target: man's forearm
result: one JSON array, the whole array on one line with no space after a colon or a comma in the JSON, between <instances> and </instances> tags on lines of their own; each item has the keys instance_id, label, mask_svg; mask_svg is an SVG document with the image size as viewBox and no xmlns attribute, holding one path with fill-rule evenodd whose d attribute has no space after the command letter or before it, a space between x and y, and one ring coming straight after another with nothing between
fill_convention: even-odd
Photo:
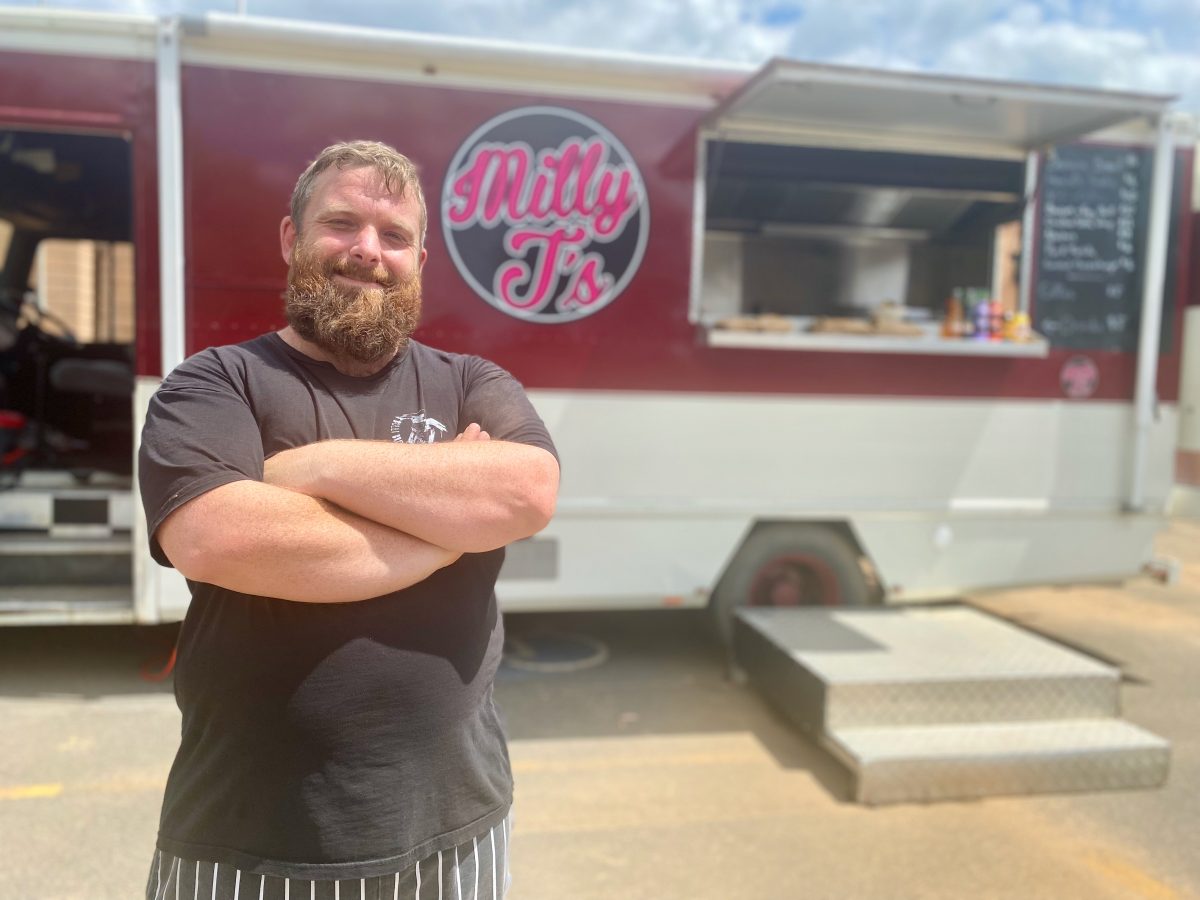
<instances>
[{"instance_id":1,"label":"man's forearm","mask_svg":"<svg viewBox=\"0 0 1200 900\"><path fill-rule=\"evenodd\" d=\"M245 593L304 602L350 602L375 597L413 585L458 558L460 554L356 515L319 499L253 481L239 481L203 494L174 512L158 529L157 536L169 559L186 577Z\"/></svg>"},{"instance_id":2,"label":"man's forearm","mask_svg":"<svg viewBox=\"0 0 1200 900\"><path fill-rule=\"evenodd\" d=\"M266 463L266 480L329 501L356 514L440 546L464 552L480 552L496 548L541 531L553 513L558 482L558 462L547 451L527 445L500 441L472 441L413 446L379 441L326 441L286 451Z\"/></svg>"}]
</instances>

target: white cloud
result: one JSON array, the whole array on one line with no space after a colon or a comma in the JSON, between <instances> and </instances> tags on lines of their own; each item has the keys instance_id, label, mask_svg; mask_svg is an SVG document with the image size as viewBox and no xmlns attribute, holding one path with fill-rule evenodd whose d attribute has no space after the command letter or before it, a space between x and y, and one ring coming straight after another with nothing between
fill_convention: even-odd
<instances>
[{"instance_id":1,"label":"white cloud","mask_svg":"<svg viewBox=\"0 0 1200 900\"><path fill-rule=\"evenodd\" d=\"M736 0L612 0L604 5L554 0L510 0L502 4L476 0L449 0L406 7L403 19L388 15L391 3L362 4L355 8L355 24L367 24L437 33L604 50L630 51L664 55L758 61L784 49L787 32L761 23L747 13L747 4ZM325 2L284 3L250 0L251 12L296 16L345 22L347 10L334 12Z\"/></svg>"},{"instance_id":2,"label":"white cloud","mask_svg":"<svg viewBox=\"0 0 1200 900\"><path fill-rule=\"evenodd\" d=\"M787 49L800 58L827 60L871 56L878 58L901 58L919 62L933 56L938 47L982 27L1009 6L1006 0L911 0L903 4L890 0L860 0L851 4L841 0L805 0L800 5L802 12L792 29ZM766 4L746 3L749 8Z\"/></svg>"},{"instance_id":3,"label":"white cloud","mask_svg":"<svg viewBox=\"0 0 1200 900\"><path fill-rule=\"evenodd\" d=\"M948 46L938 61L938 69L957 73L1180 95L1180 105L1194 110L1200 109L1200 55L1168 51L1154 36L1121 29L1092 28L1067 22L1050 22L1031 29L1011 20L995 23Z\"/></svg>"},{"instance_id":4,"label":"white cloud","mask_svg":"<svg viewBox=\"0 0 1200 900\"><path fill-rule=\"evenodd\" d=\"M1015 26L1026 28L1037 28L1043 24L1044 18L1042 8L1033 3L1023 3L1013 8L1008 19Z\"/></svg>"}]
</instances>

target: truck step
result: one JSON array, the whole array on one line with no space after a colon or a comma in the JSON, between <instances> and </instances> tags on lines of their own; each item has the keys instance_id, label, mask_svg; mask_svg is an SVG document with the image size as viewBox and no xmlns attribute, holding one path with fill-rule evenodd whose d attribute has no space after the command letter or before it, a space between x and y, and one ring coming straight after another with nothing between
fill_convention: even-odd
<instances>
[{"instance_id":1,"label":"truck step","mask_svg":"<svg viewBox=\"0 0 1200 900\"><path fill-rule=\"evenodd\" d=\"M1166 782L1171 748L1164 740L1133 725L1114 719L1075 719L1063 721L966 725L837 729L822 743L856 775L855 800L868 804L939 801L999 795L1153 788Z\"/></svg>"},{"instance_id":2,"label":"truck step","mask_svg":"<svg viewBox=\"0 0 1200 900\"><path fill-rule=\"evenodd\" d=\"M734 662L786 717L812 735L852 772L857 800L867 803L940 800L1002 794L1154 787L1165 781L1170 752L1167 742L1119 720L1119 670L964 605L924 608L830 609L826 608L744 609L737 612L733 633Z\"/></svg>"},{"instance_id":3,"label":"truck step","mask_svg":"<svg viewBox=\"0 0 1200 900\"><path fill-rule=\"evenodd\" d=\"M13 587L22 585L71 586L130 586L133 575L132 541L129 535L87 538L54 538L41 535L4 535L0 543L0 595L11 591Z\"/></svg>"},{"instance_id":4,"label":"truck step","mask_svg":"<svg viewBox=\"0 0 1200 900\"><path fill-rule=\"evenodd\" d=\"M739 611L734 636L735 656L740 666L761 682L760 687L789 710L789 716L810 731L858 727L1111 717L1119 714L1119 670L973 609L955 605L921 609L748 609Z\"/></svg>"},{"instance_id":5,"label":"truck step","mask_svg":"<svg viewBox=\"0 0 1200 900\"><path fill-rule=\"evenodd\" d=\"M101 624L120 623L131 623L136 619L131 585L102 585L40 584L36 585L0 585L0 625L53 625L83 623Z\"/></svg>"},{"instance_id":6,"label":"truck step","mask_svg":"<svg viewBox=\"0 0 1200 900\"><path fill-rule=\"evenodd\" d=\"M4 534L0 540L0 556L49 556L127 554L132 553L132 538L128 535L105 535L93 537L54 538L43 535Z\"/></svg>"}]
</instances>

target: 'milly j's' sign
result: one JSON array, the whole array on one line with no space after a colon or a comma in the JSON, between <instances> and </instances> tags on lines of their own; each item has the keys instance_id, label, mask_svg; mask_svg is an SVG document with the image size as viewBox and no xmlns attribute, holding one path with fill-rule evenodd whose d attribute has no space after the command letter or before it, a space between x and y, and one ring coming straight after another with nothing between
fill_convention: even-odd
<instances>
[{"instance_id":1,"label":"'milly j's' sign","mask_svg":"<svg viewBox=\"0 0 1200 900\"><path fill-rule=\"evenodd\" d=\"M449 252L463 278L486 302L505 313L533 322L562 323L591 315L612 302L631 280L642 258L649 231L649 213L644 184L631 156L615 137L595 121L570 110L553 107L523 107L498 116L478 128L457 150L444 181L441 204L443 229Z\"/></svg>"}]
</instances>

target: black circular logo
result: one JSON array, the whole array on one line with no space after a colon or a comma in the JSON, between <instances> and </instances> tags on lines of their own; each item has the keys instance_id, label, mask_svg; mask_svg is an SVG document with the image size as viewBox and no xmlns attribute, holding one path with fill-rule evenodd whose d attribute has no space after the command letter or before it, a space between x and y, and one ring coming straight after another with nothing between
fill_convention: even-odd
<instances>
[{"instance_id":1,"label":"black circular logo","mask_svg":"<svg viewBox=\"0 0 1200 900\"><path fill-rule=\"evenodd\" d=\"M480 297L501 312L532 322L561 323L589 316L611 303L629 283L642 260L649 231L649 213L644 184L631 155L610 132L593 120L574 111L555 107L524 107L499 115L478 128L457 151L446 174L441 201L443 231L449 252L461 275Z\"/></svg>"}]
</instances>

